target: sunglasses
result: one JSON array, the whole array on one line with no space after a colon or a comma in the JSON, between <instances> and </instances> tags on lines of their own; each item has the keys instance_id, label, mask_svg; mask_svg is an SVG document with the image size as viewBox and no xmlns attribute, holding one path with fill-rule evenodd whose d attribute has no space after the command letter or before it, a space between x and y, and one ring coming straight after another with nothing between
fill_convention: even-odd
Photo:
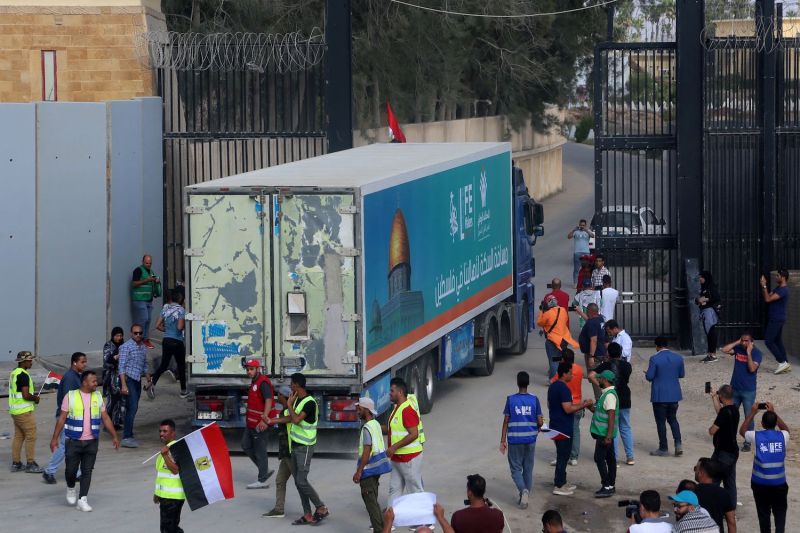
<instances>
[{"instance_id":1,"label":"sunglasses","mask_svg":"<svg viewBox=\"0 0 800 533\"><path fill-rule=\"evenodd\" d=\"M135 331L131 333L134 335L143 335L143 331Z\"/></svg>"}]
</instances>

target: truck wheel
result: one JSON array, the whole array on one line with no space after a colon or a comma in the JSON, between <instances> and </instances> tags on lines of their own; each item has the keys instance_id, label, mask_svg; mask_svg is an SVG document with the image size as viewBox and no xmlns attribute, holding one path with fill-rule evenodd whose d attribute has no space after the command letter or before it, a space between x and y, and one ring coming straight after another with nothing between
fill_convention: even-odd
<instances>
[{"instance_id":1,"label":"truck wheel","mask_svg":"<svg viewBox=\"0 0 800 533\"><path fill-rule=\"evenodd\" d=\"M486 337L486 353L483 366L475 369L475 374L481 376L488 376L492 374L495 366L496 350L496 327L493 322L489 327Z\"/></svg>"},{"instance_id":2,"label":"truck wheel","mask_svg":"<svg viewBox=\"0 0 800 533\"><path fill-rule=\"evenodd\" d=\"M430 356L426 356L419 359L416 365L418 370L417 375L419 380L416 387L420 411L423 415L431 411L433 406L436 383L436 376L434 372L434 367Z\"/></svg>"},{"instance_id":3,"label":"truck wheel","mask_svg":"<svg viewBox=\"0 0 800 533\"><path fill-rule=\"evenodd\" d=\"M524 354L527 350L529 329L528 320L529 320L527 307L528 307L527 301L523 300L523 312L521 318L521 326L520 337L514 345L510 353L515 355Z\"/></svg>"}]
</instances>

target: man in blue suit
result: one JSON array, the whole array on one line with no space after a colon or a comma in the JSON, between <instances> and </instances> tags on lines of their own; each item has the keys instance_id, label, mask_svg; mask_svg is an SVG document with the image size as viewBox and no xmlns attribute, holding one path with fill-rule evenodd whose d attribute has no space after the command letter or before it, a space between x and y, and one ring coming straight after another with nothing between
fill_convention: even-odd
<instances>
[{"instance_id":1,"label":"man in blue suit","mask_svg":"<svg viewBox=\"0 0 800 533\"><path fill-rule=\"evenodd\" d=\"M655 340L657 353L650 358L646 378L651 384L651 400L658 432L659 448L650 452L650 456L669 456L667 441L666 423L669 423L674 441L676 457L683 455L680 428L676 415L679 402L683 399L679 380L685 377L684 361L681 356L669 350L666 338L658 336Z\"/></svg>"}]
</instances>

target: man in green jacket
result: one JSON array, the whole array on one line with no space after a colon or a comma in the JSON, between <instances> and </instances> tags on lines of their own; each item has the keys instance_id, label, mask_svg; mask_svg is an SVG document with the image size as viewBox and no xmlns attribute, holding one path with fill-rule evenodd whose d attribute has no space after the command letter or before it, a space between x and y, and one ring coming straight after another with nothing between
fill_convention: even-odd
<instances>
[{"instance_id":1,"label":"man in green jacket","mask_svg":"<svg viewBox=\"0 0 800 533\"><path fill-rule=\"evenodd\" d=\"M149 255L144 255L142 259L142 264L133 270L131 286L131 295L133 314L133 323L137 323L143 326L144 336L144 345L149 349L155 348L149 338L149 329L151 317L153 299L161 296L161 285L159 279L152 271L152 257Z\"/></svg>"},{"instance_id":2,"label":"man in green jacket","mask_svg":"<svg viewBox=\"0 0 800 533\"><path fill-rule=\"evenodd\" d=\"M596 498L609 498L615 493L616 463L613 442L618 433L616 416L619 408L619 398L614 387L615 373L610 370L605 370L595 376L598 382L602 392L596 404L589 407L593 414L590 426L590 432L595 441L595 450L594 457L601 479L601 488L594 493Z\"/></svg>"}]
</instances>

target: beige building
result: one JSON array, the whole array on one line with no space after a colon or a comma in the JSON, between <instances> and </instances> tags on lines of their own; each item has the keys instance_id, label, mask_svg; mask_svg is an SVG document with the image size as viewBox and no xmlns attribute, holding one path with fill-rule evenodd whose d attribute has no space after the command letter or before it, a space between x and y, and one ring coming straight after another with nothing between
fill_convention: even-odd
<instances>
[{"instance_id":1,"label":"beige building","mask_svg":"<svg viewBox=\"0 0 800 533\"><path fill-rule=\"evenodd\" d=\"M0 102L61 101L101 101L155 95L153 72L138 59L134 37L140 32L167 29L159 0L0 0Z\"/></svg>"},{"instance_id":2,"label":"beige building","mask_svg":"<svg viewBox=\"0 0 800 533\"><path fill-rule=\"evenodd\" d=\"M714 33L716 37L752 37L755 33L755 23L753 19L722 19L714 21L715 30ZM782 22L783 38L789 38L800 37L800 17L784 17Z\"/></svg>"}]
</instances>

